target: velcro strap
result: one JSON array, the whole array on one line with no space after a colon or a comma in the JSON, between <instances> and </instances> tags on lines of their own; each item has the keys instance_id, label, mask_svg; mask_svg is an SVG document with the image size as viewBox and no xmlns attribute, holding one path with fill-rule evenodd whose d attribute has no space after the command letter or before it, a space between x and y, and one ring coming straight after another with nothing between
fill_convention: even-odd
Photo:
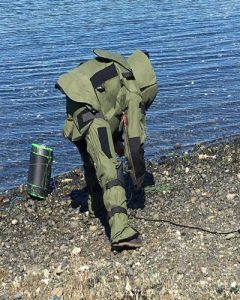
<instances>
[{"instance_id":1,"label":"velcro strap","mask_svg":"<svg viewBox=\"0 0 240 300\"><path fill-rule=\"evenodd\" d=\"M102 112L98 112L95 114L93 114L93 113L89 111L85 113L82 115L82 118L83 122L87 122L95 118L104 118L103 114Z\"/></svg>"},{"instance_id":2,"label":"velcro strap","mask_svg":"<svg viewBox=\"0 0 240 300\"><path fill-rule=\"evenodd\" d=\"M120 185L121 186L122 185L120 180L118 179L114 179L110 181L105 185L105 189L107 190L113 187L114 186L119 186Z\"/></svg>"},{"instance_id":3,"label":"velcro strap","mask_svg":"<svg viewBox=\"0 0 240 300\"><path fill-rule=\"evenodd\" d=\"M110 210L112 211L108 211L108 220L112 218L110 217L112 217L117 213L123 213L127 215L127 210L125 208L118 206L115 207Z\"/></svg>"},{"instance_id":4,"label":"velcro strap","mask_svg":"<svg viewBox=\"0 0 240 300\"><path fill-rule=\"evenodd\" d=\"M117 76L118 76L117 70L116 69L114 65L115 64L111 64L111 65L99 71L93 75L90 79L91 82L94 88L95 89L97 89L99 87L106 81Z\"/></svg>"},{"instance_id":5,"label":"velcro strap","mask_svg":"<svg viewBox=\"0 0 240 300\"><path fill-rule=\"evenodd\" d=\"M127 72L122 73L122 76L128 80L134 80L135 78L132 72L129 71Z\"/></svg>"},{"instance_id":6,"label":"velcro strap","mask_svg":"<svg viewBox=\"0 0 240 300\"><path fill-rule=\"evenodd\" d=\"M84 110L84 111L80 113L77 117L78 119L78 123L79 129L83 128L88 122L95 118L103 118L104 120L104 116L102 112L93 113L87 109Z\"/></svg>"}]
</instances>

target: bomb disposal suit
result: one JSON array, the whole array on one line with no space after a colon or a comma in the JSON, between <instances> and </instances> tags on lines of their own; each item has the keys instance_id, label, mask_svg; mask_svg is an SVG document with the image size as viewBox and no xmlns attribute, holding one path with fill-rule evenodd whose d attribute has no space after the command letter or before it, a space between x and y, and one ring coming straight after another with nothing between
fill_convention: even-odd
<instances>
[{"instance_id":1,"label":"bomb disposal suit","mask_svg":"<svg viewBox=\"0 0 240 300\"><path fill-rule=\"evenodd\" d=\"M127 60L122 55L102 50L94 50L96 57L81 64L69 72L60 76L56 86L60 91L66 95L66 103L67 117L64 128L64 136L74 142L80 151L84 166L85 177L93 208L102 191L104 205L108 214L108 220L111 230L111 241L112 245L138 237L138 232L129 225L126 207L126 195L118 174L119 163L117 161L114 149L114 144L123 133L124 139L125 153L129 163L131 176L135 189L139 189L143 181L145 171L145 167L143 146L146 136L145 111L151 104L157 93L157 79L147 54L137 49Z\"/></svg>"}]
</instances>

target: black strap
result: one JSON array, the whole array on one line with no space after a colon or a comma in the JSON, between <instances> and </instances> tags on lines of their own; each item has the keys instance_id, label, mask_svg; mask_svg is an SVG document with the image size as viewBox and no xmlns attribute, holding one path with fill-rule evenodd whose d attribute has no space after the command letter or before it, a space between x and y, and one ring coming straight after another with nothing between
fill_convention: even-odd
<instances>
[{"instance_id":1,"label":"black strap","mask_svg":"<svg viewBox=\"0 0 240 300\"><path fill-rule=\"evenodd\" d=\"M139 108L141 108L141 113L144 115L146 115L146 111L145 104L143 101L139 103Z\"/></svg>"},{"instance_id":2,"label":"black strap","mask_svg":"<svg viewBox=\"0 0 240 300\"><path fill-rule=\"evenodd\" d=\"M86 108L83 112L79 113L78 117L77 115L79 129L81 129L89 122L95 118L103 118L104 120L104 116L102 112L93 113Z\"/></svg>"},{"instance_id":3,"label":"black strap","mask_svg":"<svg viewBox=\"0 0 240 300\"><path fill-rule=\"evenodd\" d=\"M114 179L110 181L105 185L106 190L112 188L114 186L119 186L120 185L121 186L122 185L120 180L118 179Z\"/></svg>"},{"instance_id":4,"label":"black strap","mask_svg":"<svg viewBox=\"0 0 240 300\"><path fill-rule=\"evenodd\" d=\"M108 158L112 158L112 154L110 148L108 136L107 129L106 127L100 127L98 128L97 128L99 140L100 142L101 148L104 153Z\"/></svg>"},{"instance_id":5,"label":"black strap","mask_svg":"<svg viewBox=\"0 0 240 300\"><path fill-rule=\"evenodd\" d=\"M89 111L85 113L82 115L82 118L83 122L87 122L95 118L104 118L103 114L102 112L98 112L94 114L91 112Z\"/></svg>"},{"instance_id":6,"label":"black strap","mask_svg":"<svg viewBox=\"0 0 240 300\"><path fill-rule=\"evenodd\" d=\"M129 71L127 72L122 73L122 76L128 80L135 80L135 78L132 72Z\"/></svg>"},{"instance_id":7,"label":"black strap","mask_svg":"<svg viewBox=\"0 0 240 300\"><path fill-rule=\"evenodd\" d=\"M101 87L102 83L103 83L108 80L117 76L118 76L117 70L116 69L114 65L115 64L111 64L111 65L99 71L93 75L90 79L91 82L95 90L96 89L99 87Z\"/></svg>"},{"instance_id":8,"label":"black strap","mask_svg":"<svg viewBox=\"0 0 240 300\"><path fill-rule=\"evenodd\" d=\"M108 220L112 217L117 213L123 213L127 215L127 210L125 208L118 206L115 207L110 210L112 211L108 211Z\"/></svg>"}]
</instances>

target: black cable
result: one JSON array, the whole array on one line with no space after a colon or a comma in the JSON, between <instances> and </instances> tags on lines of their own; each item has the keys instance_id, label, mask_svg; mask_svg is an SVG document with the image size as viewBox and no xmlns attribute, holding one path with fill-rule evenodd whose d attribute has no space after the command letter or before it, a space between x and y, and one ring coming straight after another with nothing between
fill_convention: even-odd
<instances>
[{"instance_id":1,"label":"black cable","mask_svg":"<svg viewBox=\"0 0 240 300\"><path fill-rule=\"evenodd\" d=\"M227 235L233 233L240 233L240 228L236 230L228 231L222 232L224 231L218 231L207 229L201 227L188 225L182 224L177 223L173 221L164 219L154 219L142 217L139 217L133 214L131 214L129 215L136 219L143 220L149 222L158 222L167 223L175 226L184 228L193 229L206 232L212 234L223 235Z\"/></svg>"}]
</instances>

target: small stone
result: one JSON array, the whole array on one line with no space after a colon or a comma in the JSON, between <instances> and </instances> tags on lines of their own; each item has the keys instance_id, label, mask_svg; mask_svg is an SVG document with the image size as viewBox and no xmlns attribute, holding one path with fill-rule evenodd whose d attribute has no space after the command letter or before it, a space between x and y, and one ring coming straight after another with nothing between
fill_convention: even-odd
<instances>
[{"instance_id":1,"label":"small stone","mask_svg":"<svg viewBox=\"0 0 240 300\"><path fill-rule=\"evenodd\" d=\"M207 281L201 280L199 283L202 288L205 288L207 285Z\"/></svg>"},{"instance_id":2,"label":"small stone","mask_svg":"<svg viewBox=\"0 0 240 300\"><path fill-rule=\"evenodd\" d=\"M188 167L187 168L186 166L185 171L187 174L190 170L190 168Z\"/></svg>"},{"instance_id":3,"label":"small stone","mask_svg":"<svg viewBox=\"0 0 240 300\"><path fill-rule=\"evenodd\" d=\"M208 274L207 268L205 267L201 267L201 271L204 276L207 276Z\"/></svg>"},{"instance_id":4,"label":"small stone","mask_svg":"<svg viewBox=\"0 0 240 300\"><path fill-rule=\"evenodd\" d=\"M95 225L90 225L89 227L89 231L97 231L97 226Z\"/></svg>"},{"instance_id":5,"label":"small stone","mask_svg":"<svg viewBox=\"0 0 240 300\"><path fill-rule=\"evenodd\" d=\"M23 184L22 183L19 187L19 189L20 193L24 193L25 192L25 188Z\"/></svg>"},{"instance_id":6,"label":"small stone","mask_svg":"<svg viewBox=\"0 0 240 300\"><path fill-rule=\"evenodd\" d=\"M14 225L18 224L18 220L17 219L13 219L11 223L13 225Z\"/></svg>"},{"instance_id":7,"label":"small stone","mask_svg":"<svg viewBox=\"0 0 240 300\"><path fill-rule=\"evenodd\" d=\"M237 293L238 291L238 287L236 281L235 281L231 283L230 288L230 292L233 293Z\"/></svg>"},{"instance_id":8,"label":"small stone","mask_svg":"<svg viewBox=\"0 0 240 300\"><path fill-rule=\"evenodd\" d=\"M64 183L68 183L73 181L74 180L70 178L66 178L61 181Z\"/></svg>"},{"instance_id":9,"label":"small stone","mask_svg":"<svg viewBox=\"0 0 240 300\"><path fill-rule=\"evenodd\" d=\"M62 287L58 287L54 288L52 293L53 295L54 296L60 298L64 295L63 294L64 291Z\"/></svg>"},{"instance_id":10,"label":"small stone","mask_svg":"<svg viewBox=\"0 0 240 300\"><path fill-rule=\"evenodd\" d=\"M231 233L227 235L226 235L225 239L228 240L230 240L236 238L236 237L235 233Z\"/></svg>"},{"instance_id":11,"label":"small stone","mask_svg":"<svg viewBox=\"0 0 240 300\"><path fill-rule=\"evenodd\" d=\"M191 199L190 199L192 204L195 204L197 199L195 196L192 196Z\"/></svg>"},{"instance_id":12,"label":"small stone","mask_svg":"<svg viewBox=\"0 0 240 300\"><path fill-rule=\"evenodd\" d=\"M61 245L60 250L60 251L64 252L68 250L68 246L64 245Z\"/></svg>"},{"instance_id":13,"label":"small stone","mask_svg":"<svg viewBox=\"0 0 240 300\"><path fill-rule=\"evenodd\" d=\"M67 199L66 202L67 206L71 206L73 201L71 200L73 199Z\"/></svg>"},{"instance_id":14,"label":"small stone","mask_svg":"<svg viewBox=\"0 0 240 300\"><path fill-rule=\"evenodd\" d=\"M17 293L13 296L13 300L23 299L22 296L23 298L23 294L19 292Z\"/></svg>"},{"instance_id":15,"label":"small stone","mask_svg":"<svg viewBox=\"0 0 240 300\"><path fill-rule=\"evenodd\" d=\"M39 275L41 273L41 269L39 265L35 264L31 265L28 265L24 267L27 274L32 275Z\"/></svg>"},{"instance_id":16,"label":"small stone","mask_svg":"<svg viewBox=\"0 0 240 300\"><path fill-rule=\"evenodd\" d=\"M0 197L0 202L1 202L6 199L6 196L1 194Z\"/></svg>"},{"instance_id":17,"label":"small stone","mask_svg":"<svg viewBox=\"0 0 240 300\"><path fill-rule=\"evenodd\" d=\"M62 267L62 265L59 265L55 271L55 273L54 271L55 275L59 275L58 276L62 274L64 271Z\"/></svg>"},{"instance_id":18,"label":"small stone","mask_svg":"<svg viewBox=\"0 0 240 300\"><path fill-rule=\"evenodd\" d=\"M209 155L203 154L199 154L198 158L200 159L198 160L203 160L209 157L207 156Z\"/></svg>"},{"instance_id":19,"label":"small stone","mask_svg":"<svg viewBox=\"0 0 240 300\"><path fill-rule=\"evenodd\" d=\"M39 296L39 294L41 290L41 289L42 288L38 287L35 292L37 296L38 294Z\"/></svg>"},{"instance_id":20,"label":"small stone","mask_svg":"<svg viewBox=\"0 0 240 300\"><path fill-rule=\"evenodd\" d=\"M221 285L217 287L216 290L217 293L222 294L224 291L224 287L225 286Z\"/></svg>"},{"instance_id":21,"label":"small stone","mask_svg":"<svg viewBox=\"0 0 240 300\"><path fill-rule=\"evenodd\" d=\"M226 194L228 195L226 196L228 200L232 200L236 197L234 196L237 196L237 194L229 193L230 194Z\"/></svg>"},{"instance_id":22,"label":"small stone","mask_svg":"<svg viewBox=\"0 0 240 300\"><path fill-rule=\"evenodd\" d=\"M78 228L79 224L79 222L77 221L71 221L69 225L71 229L72 228L73 229Z\"/></svg>"},{"instance_id":23,"label":"small stone","mask_svg":"<svg viewBox=\"0 0 240 300\"><path fill-rule=\"evenodd\" d=\"M84 272L84 271L88 271L90 269L88 265L83 265L79 267L78 270Z\"/></svg>"},{"instance_id":24,"label":"small stone","mask_svg":"<svg viewBox=\"0 0 240 300\"><path fill-rule=\"evenodd\" d=\"M45 269L43 270L43 274L45 278L49 278L49 274L50 274L49 270Z\"/></svg>"},{"instance_id":25,"label":"small stone","mask_svg":"<svg viewBox=\"0 0 240 300\"><path fill-rule=\"evenodd\" d=\"M77 255L81 253L81 248L79 247L74 247L71 253L71 255Z\"/></svg>"}]
</instances>

